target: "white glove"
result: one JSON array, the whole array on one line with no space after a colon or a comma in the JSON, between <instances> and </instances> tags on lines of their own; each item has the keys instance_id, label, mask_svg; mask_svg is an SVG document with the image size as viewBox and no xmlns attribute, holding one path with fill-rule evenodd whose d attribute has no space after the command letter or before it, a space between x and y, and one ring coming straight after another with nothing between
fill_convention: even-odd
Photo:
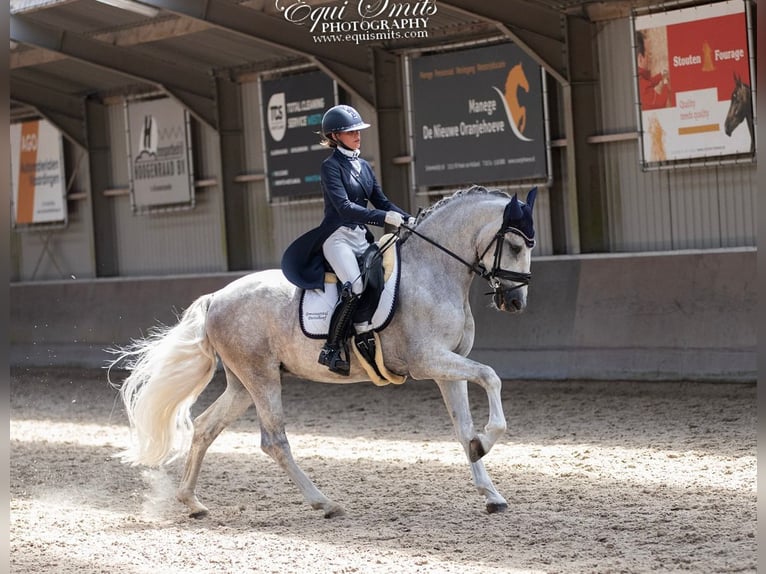
<instances>
[{"instance_id":1,"label":"white glove","mask_svg":"<svg viewBox=\"0 0 766 574\"><path fill-rule=\"evenodd\" d=\"M416 222L416 218L414 217L409 217L407 220L407 225L411 227L415 226Z\"/></svg>"},{"instance_id":2,"label":"white glove","mask_svg":"<svg viewBox=\"0 0 766 574\"><path fill-rule=\"evenodd\" d=\"M400 227L404 221L403 217L400 213L393 211L387 211L385 217L385 223L386 223L395 227Z\"/></svg>"}]
</instances>

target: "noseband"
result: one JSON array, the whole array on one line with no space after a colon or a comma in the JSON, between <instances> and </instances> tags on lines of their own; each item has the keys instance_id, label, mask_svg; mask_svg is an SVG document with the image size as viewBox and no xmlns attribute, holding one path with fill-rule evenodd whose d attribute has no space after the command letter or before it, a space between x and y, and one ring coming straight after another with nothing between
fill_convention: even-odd
<instances>
[{"instance_id":1,"label":"noseband","mask_svg":"<svg viewBox=\"0 0 766 574\"><path fill-rule=\"evenodd\" d=\"M453 252L406 224L402 224L402 227L446 253L463 264L472 272L487 281L493 289L492 294L497 293L501 287L500 280L506 280L518 283L506 291L512 291L528 285L531 279L531 273L517 272L500 268L505 234L510 232L522 237L529 248L533 247L535 243L534 239L529 238L517 228L501 226L491 242L487 246L484 251L472 265ZM488 271L481 261L494 243L495 249L492 268Z\"/></svg>"},{"instance_id":2,"label":"noseband","mask_svg":"<svg viewBox=\"0 0 766 574\"><path fill-rule=\"evenodd\" d=\"M534 247L535 241L527 237L518 229L513 227L505 228L501 227L487 247L471 268L475 273L488 281L494 292L499 291L501 279L519 283L507 291L513 291L529 284L531 277L531 273L526 273L507 270L501 268L501 260L504 243L504 235L509 232L521 236L524 240L526 245L531 248ZM492 269L488 271L481 261L494 243L495 249Z\"/></svg>"}]
</instances>

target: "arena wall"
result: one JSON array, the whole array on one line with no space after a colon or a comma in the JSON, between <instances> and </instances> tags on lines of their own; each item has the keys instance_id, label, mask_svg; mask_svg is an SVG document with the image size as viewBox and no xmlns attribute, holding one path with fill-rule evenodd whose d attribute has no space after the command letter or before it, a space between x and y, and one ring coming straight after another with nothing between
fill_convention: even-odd
<instances>
[{"instance_id":1,"label":"arena wall","mask_svg":"<svg viewBox=\"0 0 766 574\"><path fill-rule=\"evenodd\" d=\"M477 328L473 357L494 367L504 379L537 379L749 381L756 380L756 248L623 254L535 257L527 311L517 316L491 310L485 282L476 281L471 296ZM10 284L10 357L12 366L104 366L110 357L105 348L145 335L154 324L170 324L198 296L214 290L239 277L241 272L187 276L58 281Z\"/></svg>"}]
</instances>

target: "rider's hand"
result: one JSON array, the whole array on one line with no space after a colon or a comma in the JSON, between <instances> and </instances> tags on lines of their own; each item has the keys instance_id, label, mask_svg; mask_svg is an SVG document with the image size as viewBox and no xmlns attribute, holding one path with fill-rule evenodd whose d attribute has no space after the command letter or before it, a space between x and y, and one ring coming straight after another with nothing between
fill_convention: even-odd
<instances>
[{"instance_id":1,"label":"rider's hand","mask_svg":"<svg viewBox=\"0 0 766 574\"><path fill-rule=\"evenodd\" d=\"M400 227L404 221L403 217L400 213L393 211L387 211L385 217L385 223L386 223L395 227Z\"/></svg>"}]
</instances>

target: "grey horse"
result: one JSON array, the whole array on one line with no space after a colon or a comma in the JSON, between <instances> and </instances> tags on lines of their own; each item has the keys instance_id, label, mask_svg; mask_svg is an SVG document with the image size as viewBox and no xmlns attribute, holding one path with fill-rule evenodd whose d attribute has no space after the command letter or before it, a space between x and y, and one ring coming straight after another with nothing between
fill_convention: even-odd
<instances>
[{"instance_id":1,"label":"grey horse","mask_svg":"<svg viewBox=\"0 0 766 574\"><path fill-rule=\"evenodd\" d=\"M298 486L306 502L329 517L343 514L343 507L326 497L295 462L287 440L281 395L281 373L285 371L304 379L328 383L350 383L370 380L356 358L352 358L350 375L344 378L316 365L322 341L303 336L298 314L301 290L289 283L278 269L251 273L213 293L201 296L187 308L176 325L156 328L146 337L117 350L112 366L123 365L129 372L119 388L131 426L134 444L123 456L130 463L157 467L187 453L184 473L175 496L198 518L209 512L194 493L205 452L220 433L254 404L259 418L262 450L273 458ZM532 212L536 189L528 194L525 202L500 191L475 186L442 199L420 215L416 226L403 232L398 311L379 337L386 370L417 380L429 379L438 384L459 441L468 457L475 487L484 497L488 513L506 511L508 502L497 492L481 460L507 429L501 401L501 380L492 368L467 358L474 342L475 325L469 304L469 288L476 275L486 278L493 290L492 305L500 310L516 314L525 308L534 235ZM192 422L191 407L216 372L219 358L226 376L226 390ZM467 381L479 384L486 392L490 411L482 433L475 430L468 402Z\"/></svg>"}]
</instances>

